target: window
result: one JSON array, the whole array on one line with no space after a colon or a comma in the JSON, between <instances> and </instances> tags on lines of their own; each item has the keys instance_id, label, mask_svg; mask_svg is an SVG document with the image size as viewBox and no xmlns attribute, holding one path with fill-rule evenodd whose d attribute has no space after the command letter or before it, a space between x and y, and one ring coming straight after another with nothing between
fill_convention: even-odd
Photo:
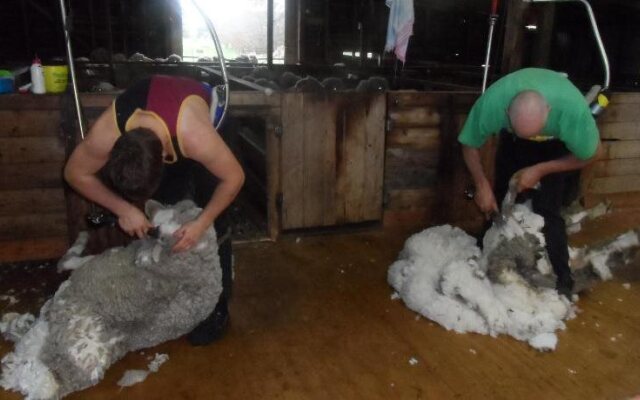
<instances>
[{"instance_id":1,"label":"window","mask_svg":"<svg viewBox=\"0 0 640 400\"><path fill-rule=\"evenodd\" d=\"M221 42L225 58L229 60L235 59L263 63L267 62L267 0L194 0L210 18L214 25ZM207 58L211 59L217 55L211 37L203 19L191 0L181 0L183 24L183 57L185 61L194 61ZM284 35L285 9L284 0L274 0L274 63L284 63Z\"/></svg>"}]
</instances>

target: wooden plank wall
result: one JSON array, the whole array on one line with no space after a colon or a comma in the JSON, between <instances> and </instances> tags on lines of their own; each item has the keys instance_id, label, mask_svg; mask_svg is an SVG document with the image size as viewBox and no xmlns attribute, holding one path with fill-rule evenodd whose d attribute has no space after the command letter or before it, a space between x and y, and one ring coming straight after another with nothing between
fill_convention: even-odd
<instances>
[{"instance_id":1,"label":"wooden plank wall","mask_svg":"<svg viewBox=\"0 0 640 400\"><path fill-rule=\"evenodd\" d=\"M267 95L256 91L232 91L230 99L231 106L228 111L231 118L226 123L225 130L230 137L226 138L234 151L239 151L236 155L242 163L248 163L249 169L245 164L245 185L243 189L248 191L253 196L256 203L266 202L267 230L268 236L275 241L280 233L280 221L278 195L280 191L280 141L281 97L276 94ZM234 119L252 123L255 130L248 136L238 126L234 126ZM264 126L261 131L255 124L257 120L262 121L256 125Z\"/></svg>"},{"instance_id":2,"label":"wooden plank wall","mask_svg":"<svg viewBox=\"0 0 640 400\"><path fill-rule=\"evenodd\" d=\"M335 95L291 93L271 98L241 95L234 102L250 116L256 105L270 110L267 137L270 234L275 237L280 230L380 220L383 202L385 225L451 223L472 230L481 225L482 219L473 202L464 198L464 190L470 183L456 138L477 93L447 92L391 92L386 95L366 96L354 93ZM64 251L73 232L68 231L62 177L65 149L61 129L61 97L8 95L0 98L0 261L57 257ZM617 207L640 207L640 94L616 93L609 108L599 121L606 156L583 173L583 196L588 207L608 198ZM83 103L89 120L93 120L111 101L113 96L83 95ZM493 150L490 146L483 154L486 168L490 171ZM282 192L282 203L278 199L277 192ZM385 118L388 114L388 124L385 134ZM282 138L277 130L282 123Z\"/></svg>"},{"instance_id":3,"label":"wooden plank wall","mask_svg":"<svg viewBox=\"0 0 640 400\"><path fill-rule=\"evenodd\" d=\"M337 223L354 223L368 221L377 221L382 219L384 151L385 141L384 127L386 111L386 100L384 95L365 95L356 93L343 95L338 105L337 121L336 128L338 136L337 155Z\"/></svg>"},{"instance_id":4,"label":"wooden plank wall","mask_svg":"<svg viewBox=\"0 0 640 400\"><path fill-rule=\"evenodd\" d=\"M640 208L640 93L614 93L611 97L611 103L598 121L605 155L602 160L597 162L584 172L582 184L585 205L592 206L604 200L610 201L615 208Z\"/></svg>"},{"instance_id":5,"label":"wooden plank wall","mask_svg":"<svg viewBox=\"0 0 640 400\"><path fill-rule=\"evenodd\" d=\"M0 99L0 164L2 172L0 176L0 261L13 261L29 259L36 253L39 259L53 258L59 256L66 246L66 217L62 179L62 171L65 154L64 143L60 126L59 97L47 96L17 95L2 95Z\"/></svg>"},{"instance_id":6,"label":"wooden plank wall","mask_svg":"<svg viewBox=\"0 0 640 400\"><path fill-rule=\"evenodd\" d=\"M65 190L62 174L67 152L72 150L74 143L65 140L65 136L73 135L73 124L68 124L76 119L70 97L58 96L6 95L0 97L0 163L2 170L0 177L0 262L7 262L56 258L62 255L79 230L84 228L83 222L88 206L78 198L66 203L71 192ZM113 95L102 95L82 94L81 99L89 127L97 117L112 101ZM73 212L67 212L70 204Z\"/></svg>"},{"instance_id":7,"label":"wooden plank wall","mask_svg":"<svg viewBox=\"0 0 640 400\"><path fill-rule=\"evenodd\" d=\"M386 136L385 195L385 225L416 225L427 226L433 224L450 223L471 231L477 230L482 224L482 218L472 201L463 200L464 189L472 183L464 165L457 137L469 110L478 94L463 93L389 92L388 97L388 108L389 124ZM590 207L608 199L616 208L640 208L640 93L613 93L611 104L598 121L605 153L604 158L583 171L581 193L585 206ZM491 142L482 152L484 166L489 175L493 175L493 157L495 153L495 143Z\"/></svg>"},{"instance_id":8,"label":"wooden plank wall","mask_svg":"<svg viewBox=\"0 0 640 400\"><path fill-rule=\"evenodd\" d=\"M326 94L301 93L282 94L282 120L283 132L281 144L282 229L290 229L329 226L378 220L382 219L382 199L384 139L385 95L381 94L370 95L354 93Z\"/></svg>"},{"instance_id":9,"label":"wooden plank wall","mask_svg":"<svg viewBox=\"0 0 640 400\"><path fill-rule=\"evenodd\" d=\"M462 159L461 148L457 141L457 136L478 93L448 92L422 92L400 91L389 93L387 98L388 122L386 137L384 191L385 204L384 221L386 226L403 225L427 226L431 224L449 223L471 230L478 230L482 224L482 216L477 210L474 203L464 197L464 191L471 182ZM492 163L493 145L489 145L482 151L487 174L492 176Z\"/></svg>"}]
</instances>

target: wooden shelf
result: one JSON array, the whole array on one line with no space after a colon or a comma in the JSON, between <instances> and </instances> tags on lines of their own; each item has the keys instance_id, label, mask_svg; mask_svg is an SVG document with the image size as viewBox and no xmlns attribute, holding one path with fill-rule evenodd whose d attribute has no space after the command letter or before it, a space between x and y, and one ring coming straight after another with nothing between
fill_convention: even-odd
<instances>
[{"instance_id":1,"label":"wooden shelf","mask_svg":"<svg viewBox=\"0 0 640 400\"><path fill-rule=\"evenodd\" d=\"M0 263L54 259L61 257L65 252L68 247L67 237L57 236L55 237L48 237L36 239L24 240L10 240L0 241Z\"/></svg>"}]
</instances>

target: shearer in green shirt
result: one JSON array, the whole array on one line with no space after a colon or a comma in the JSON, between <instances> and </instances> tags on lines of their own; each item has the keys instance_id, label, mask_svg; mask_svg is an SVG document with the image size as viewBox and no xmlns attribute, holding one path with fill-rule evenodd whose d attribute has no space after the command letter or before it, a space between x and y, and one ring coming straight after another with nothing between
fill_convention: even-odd
<instances>
[{"instance_id":1,"label":"shearer in green shirt","mask_svg":"<svg viewBox=\"0 0 640 400\"><path fill-rule=\"evenodd\" d=\"M597 159L601 151L599 132L584 96L564 75L550 70L535 68L527 68L509 74L497 81L476 101L458 138L463 147L463 158L473 178L476 189L475 201L481 211L487 216L498 211L497 200L502 201L508 189L509 178L518 171L518 193L528 191L540 183L539 190L528 192L534 211L545 219L543 231L550 260L557 277L557 290L570 299L573 288L573 281L568 264L567 240L564 221L560 214L568 181L574 173ZM491 187L481 164L479 149L491 135L500 135L498 150L496 155L495 188Z\"/></svg>"}]
</instances>

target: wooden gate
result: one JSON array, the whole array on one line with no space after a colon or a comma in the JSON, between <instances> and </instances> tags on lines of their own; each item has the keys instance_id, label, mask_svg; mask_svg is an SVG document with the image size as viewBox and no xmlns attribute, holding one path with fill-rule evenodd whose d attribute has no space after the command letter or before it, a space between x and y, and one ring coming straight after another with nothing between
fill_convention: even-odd
<instances>
[{"instance_id":1,"label":"wooden gate","mask_svg":"<svg viewBox=\"0 0 640 400\"><path fill-rule=\"evenodd\" d=\"M380 220L382 216L384 153L384 128L386 107L384 94L341 93L337 94L288 93L282 95L281 184L282 229L292 229L327 226Z\"/></svg>"}]
</instances>

